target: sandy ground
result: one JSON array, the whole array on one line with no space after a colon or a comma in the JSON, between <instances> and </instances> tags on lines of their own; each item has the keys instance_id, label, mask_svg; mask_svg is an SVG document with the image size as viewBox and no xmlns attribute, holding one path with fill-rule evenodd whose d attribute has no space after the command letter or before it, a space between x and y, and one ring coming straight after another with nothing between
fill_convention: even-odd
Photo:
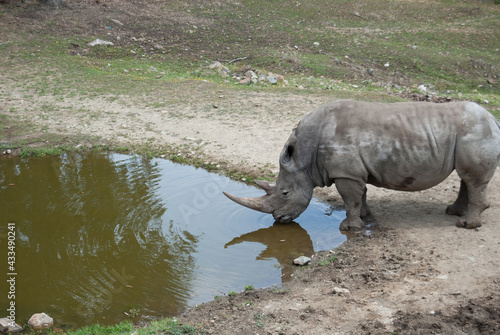
<instances>
[{"instance_id":1,"label":"sandy ground","mask_svg":"<svg viewBox=\"0 0 500 335\"><path fill-rule=\"evenodd\" d=\"M212 334L500 334L500 233L498 227L500 212L500 169L489 185L491 207L483 213L484 226L473 231L455 227L456 218L444 214L445 207L457 196L459 181L455 173L437 187L422 192L404 193L369 187L368 197L374 216L371 234L361 232L334 251L317 254L311 266L297 270L294 280L280 287L246 292L234 297L227 297L196 307L177 318L183 322L199 326ZM67 98L56 102L52 97L41 97L33 101L24 99L25 93L11 87L9 97L0 99L0 111L5 114L15 113L20 121L35 124L34 131L61 134L74 139L73 146L87 146L86 136L100 135L103 143L110 142L128 145L148 143L157 147L174 145L183 153L244 170L265 168L277 172L279 153L291 130L305 113L332 98L326 95L301 95L289 93L234 92L205 83L213 95L200 101L155 108L122 96L111 102L105 97L84 100ZM342 200L334 188L316 190L317 197L341 206ZM13 128L6 129L11 140L17 138ZM41 112L41 105L51 105L51 111ZM336 255L335 261L318 263Z\"/></svg>"}]
</instances>

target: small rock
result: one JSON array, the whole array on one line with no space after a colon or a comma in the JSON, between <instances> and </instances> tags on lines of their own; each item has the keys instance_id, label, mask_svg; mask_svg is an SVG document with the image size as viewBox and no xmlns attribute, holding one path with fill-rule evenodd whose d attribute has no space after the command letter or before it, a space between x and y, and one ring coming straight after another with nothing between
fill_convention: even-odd
<instances>
[{"instance_id":1,"label":"small rock","mask_svg":"<svg viewBox=\"0 0 500 335\"><path fill-rule=\"evenodd\" d=\"M305 256L301 256L293 260L293 263L297 265L302 266L307 265L311 260L311 258Z\"/></svg>"},{"instance_id":2,"label":"small rock","mask_svg":"<svg viewBox=\"0 0 500 335\"><path fill-rule=\"evenodd\" d=\"M217 68L222 67L222 64L220 62L216 61L209 65L209 69L219 69Z\"/></svg>"},{"instance_id":3,"label":"small rock","mask_svg":"<svg viewBox=\"0 0 500 335\"><path fill-rule=\"evenodd\" d=\"M254 78L258 78L257 74L254 71L250 70L246 72L245 75L245 76L253 79Z\"/></svg>"},{"instance_id":4,"label":"small rock","mask_svg":"<svg viewBox=\"0 0 500 335\"><path fill-rule=\"evenodd\" d=\"M218 73L218 75L224 77L228 77L229 75L229 68L228 68L220 63L221 62L216 61L209 65L209 69L216 69Z\"/></svg>"},{"instance_id":5,"label":"small rock","mask_svg":"<svg viewBox=\"0 0 500 335\"><path fill-rule=\"evenodd\" d=\"M266 79L269 83L274 84L278 83L277 82L277 77L274 75L268 75L270 76L266 77Z\"/></svg>"},{"instance_id":6,"label":"small rock","mask_svg":"<svg viewBox=\"0 0 500 335\"><path fill-rule=\"evenodd\" d=\"M348 289L344 288L334 287L332 292L333 294L342 295L350 294L350 291Z\"/></svg>"},{"instance_id":7,"label":"small rock","mask_svg":"<svg viewBox=\"0 0 500 335\"><path fill-rule=\"evenodd\" d=\"M11 320L7 318L1 318L0 321L0 333L3 334L10 334L22 332L23 328L18 324Z\"/></svg>"},{"instance_id":8,"label":"small rock","mask_svg":"<svg viewBox=\"0 0 500 335\"><path fill-rule=\"evenodd\" d=\"M388 62L384 64L384 67L388 68L390 65L390 63Z\"/></svg>"},{"instance_id":9,"label":"small rock","mask_svg":"<svg viewBox=\"0 0 500 335\"><path fill-rule=\"evenodd\" d=\"M95 39L94 41L88 43L89 46L102 45L106 45L106 46L110 45L110 46L114 45L114 43L109 41L99 39Z\"/></svg>"},{"instance_id":10,"label":"small rock","mask_svg":"<svg viewBox=\"0 0 500 335\"><path fill-rule=\"evenodd\" d=\"M124 26L124 24L118 20L114 19L111 19L109 20L121 26Z\"/></svg>"},{"instance_id":11,"label":"small rock","mask_svg":"<svg viewBox=\"0 0 500 335\"><path fill-rule=\"evenodd\" d=\"M43 313L38 313L33 315L32 315L30 319L28 321L28 326L32 328L32 329L36 331L45 329L49 328L53 326L53 318L49 317L47 314Z\"/></svg>"},{"instance_id":12,"label":"small rock","mask_svg":"<svg viewBox=\"0 0 500 335\"><path fill-rule=\"evenodd\" d=\"M314 42L313 45L317 47L318 46L321 44L318 42Z\"/></svg>"},{"instance_id":13,"label":"small rock","mask_svg":"<svg viewBox=\"0 0 500 335\"><path fill-rule=\"evenodd\" d=\"M368 75L372 76L374 72L374 69L372 68L368 68L367 71Z\"/></svg>"},{"instance_id":14,"label":"small rock","mask_svg":"<svg viewBox=\"0 0 500 335\"><path fill-rule=\"evenodd\" d=\"M240 84L245 85L249 85L251 82L251 78L247 77L246 77L239 81Z\"/></svg>"}]
</instances>

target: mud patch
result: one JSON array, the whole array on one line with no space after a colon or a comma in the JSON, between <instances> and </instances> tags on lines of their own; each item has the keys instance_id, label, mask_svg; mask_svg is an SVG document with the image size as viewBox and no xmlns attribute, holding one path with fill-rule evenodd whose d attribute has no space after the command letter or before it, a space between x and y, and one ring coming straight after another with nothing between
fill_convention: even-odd
<instances>
[{"instance_id":1,"label":"mud patch","mask_svg":"<svg viewBox=\"0 0 500 335\"><path fill-rule=\"evenodd\" d=\"M398 313L397 320L393 323L402 333L421 334L435 333L444 334L457 334L461 333L472 334L500 334L500 295L495 293L483 298L473 299L463 304L457 306L451 310L452 315L446 315L450 312L446 310L433 312L427 314L417 313Z\"/></svg>"}]
</instances>

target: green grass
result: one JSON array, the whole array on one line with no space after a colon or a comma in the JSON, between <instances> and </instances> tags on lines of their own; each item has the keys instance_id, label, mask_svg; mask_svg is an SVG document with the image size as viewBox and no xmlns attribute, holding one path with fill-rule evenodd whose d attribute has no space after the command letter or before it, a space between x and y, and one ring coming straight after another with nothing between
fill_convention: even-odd
<instances>
[{"instance_id":1,"label":"green grass","mask_svg":"<svg viewBox=\"0 0 500 335\"><path fill-rule=\"evenodd\" d=\"M498 106L499 84L490 84L500 64L498 46L500 42L500 7L488 3L444 1L436 1L431 3L371 1L318 1L299 4L295 1L267 2L247 0L238 5L230 3L215 4L205 3L202 10L197 4L170 2L162 5L165 10L191 10L192 15L214 22L197 28L187 25L171 32L178 43L171 45L161 42L167 49L157 49L153 47L161 36L161 30L171 28L160 17L134 22L135 27L146 32L145 42L124 40L113 46L95 46L82 56L72 56L67 52L73 42L83 47L95 37L67 34L59 35L44 35L31 32L26 39L1 45L0 52L7 54L3 62L10 68L24 70L11 72L25 88L39 95L115 96L165 91L168 103L175 103L187 97L173 86L191 85L193 81L204 79L221 85L225 80L204 69L211 62L218 59L233 59L243 56L250 57L246 61L229 65L231 72L237 71L243 65L284 74L287 80L311 89L321 89L320 85L310 85L303 77L341 80L343 83L359 85L366 80L385 83L396 80L407 87L422 84L433 84L440 93L455 96L459 93L471 95L473 100L488 100L490 106ZM374 68L374 78L366 76L366 68ZM249 89L234 85L234 90ZM383 67L388 61L390 68Z\"/></svg>"},{"instance_id":2,"label":"green grass","mask_svg":"<svg viewBox=\"0 0 500 335\"><path fill-rule=\"evenodd\" d=\"M245 291L254 290L254 286L252 285L245 285L244 289Z\"/></svg>"},{"instance_id":3,"label":"green grass","mask_svg":"<svg viewBox=\"0 0 500 335\"><path fill-rule=\"evenodd\" d=\"M133 333L140 335L169 334L173 335L188 334L203 334L204 331L195 327L177 322L175 319L165 319L158 321L154 321L150 323L145 327L135 327L131 322L127 321L115 325L109 326L94 325L71 331L66 332L67 335L122 335L129 335ZM50 334L56 334L55 332Z\"/></svg>"}]
</instances>

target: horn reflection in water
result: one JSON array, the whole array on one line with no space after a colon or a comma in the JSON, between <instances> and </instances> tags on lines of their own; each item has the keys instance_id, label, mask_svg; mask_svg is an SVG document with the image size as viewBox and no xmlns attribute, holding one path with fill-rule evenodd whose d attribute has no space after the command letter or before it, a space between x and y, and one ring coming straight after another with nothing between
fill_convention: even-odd
<instances>
[{"instance_id":1,"label":"horn reflection in water","mask_svg":"<svg viewBox=\"0 0 500 335\"><path fill-rule=\"evenodd\" d=\"M0 246L5 246L7 222L16 224L16 314L18 322L24 323L32 313L43 311L52 316L60 328L80 326L93 323L108 324L131 318L136 322L146 317L174 316L187 306L210 300L215 295L241 289L249 283L258 288L281 283L281 270L275 265L288 262L289 253L301 251L279 247L285 242L277 242L277 246L265 236L281 229L273 223L272 216L237 206L221 194L223 189L235 194L262 195L262 190L205 171L159 159L146 159L127 155L65 154L58 157L30 158L0 158ZM285 239L306 245L307 252L333 248L346 238L338 232L338 226L345 214L337 212L329 213L329 207L313 200L307 211L290 227L282 226ZM7 259L7 248L0 247L0 259ZM0 298L0 309L6 310L8 301ZM0 292L6 292L6 281L0 281ZM341 215L337 220L331 220L334 215ZM223 248L230 241L236 244Z\"/></svg>"},{"instance_id":2,"label":"horn reflection in water","mask_svg":"<svg viewBox=\"0 0 500 335\"><path fill-rule=\"evenodd\" d=\"M282 281L285 282L292 279L291 275L293 271L292 265L293 259L303 255L309 257L314 253L314 249L312 241L307 231L296 222L286 223L275 222L271 227L266 228L262 228L253 232L247 233L235 238L226 244L225 248L245 242L257 242L267 246L256 258L256 260L263 260L276 259L280 266L282 274Z\"/></svg>"}]
</instances>

